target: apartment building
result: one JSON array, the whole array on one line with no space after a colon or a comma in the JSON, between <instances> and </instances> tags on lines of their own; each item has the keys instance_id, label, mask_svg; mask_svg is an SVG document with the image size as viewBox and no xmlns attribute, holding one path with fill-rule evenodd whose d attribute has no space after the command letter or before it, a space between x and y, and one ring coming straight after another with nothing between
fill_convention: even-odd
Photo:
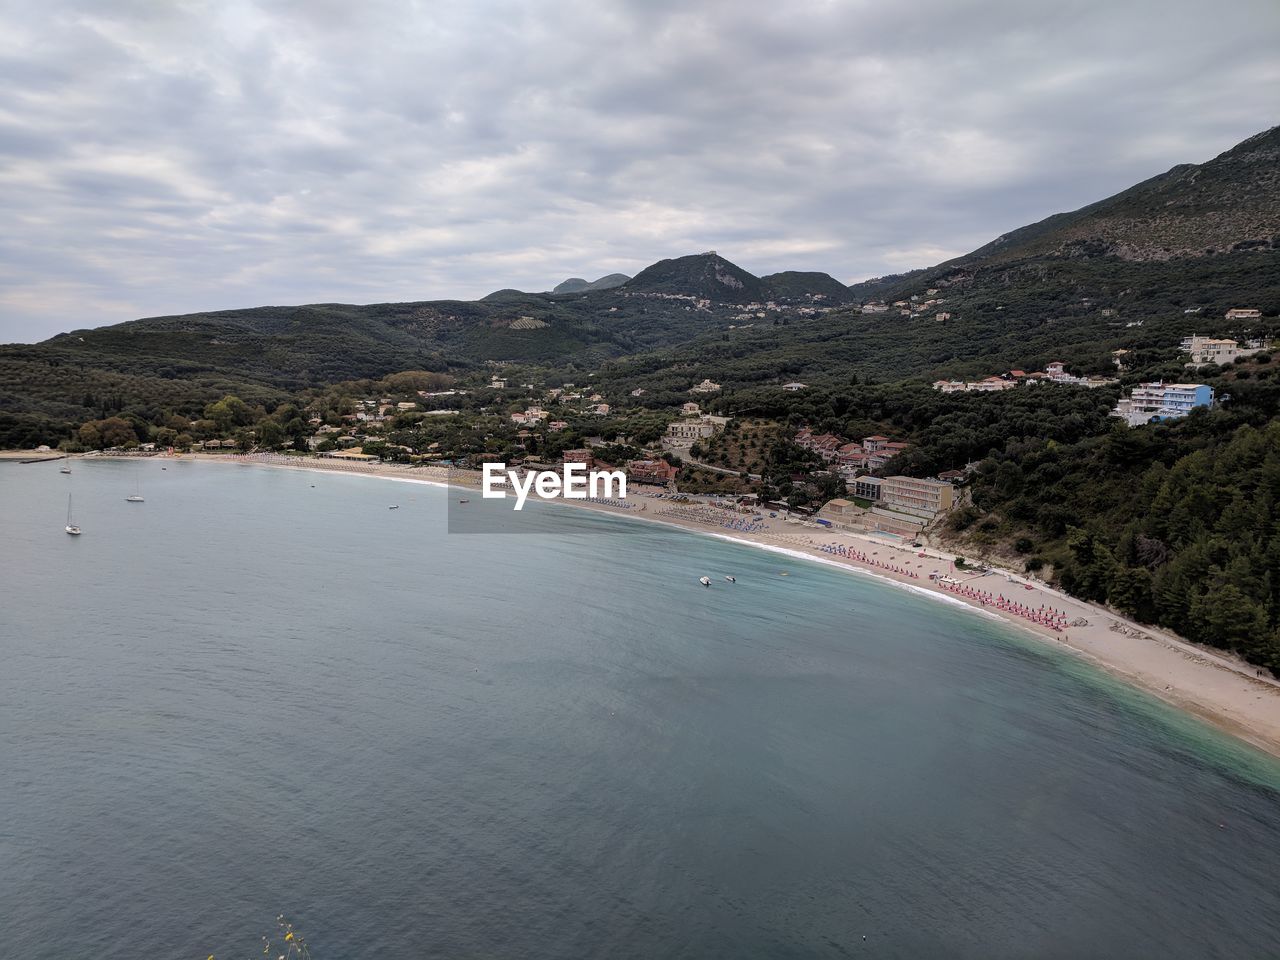
<instances>
[{"instance_id":1,"label":"apartment building","mask_svg":"<svg viewBox=\"0 0 1280 960\"><path fill-rule=\"evenodd\" d=\"M953 485L937 480L899 476L883 478L880 488L880 503L885 506L918 516L931 518L952 508L955 502L955 491Z\"/></svg>"},{"instance_id":2,"label":"apartment building","mask_svg":"<svg viewBox=\"0 0 1280 960\"><path fill-rule=\"evenodd\" d=\"M1121 399L1111 414L1125 420L1130 427L1159 421L1184 417L1194 409L1211 406L1214 400L1214 390L1205 384L1167 384L1157 381L1138 385L1132 389L1130 397Z\"/></svg>"}]
</instances>

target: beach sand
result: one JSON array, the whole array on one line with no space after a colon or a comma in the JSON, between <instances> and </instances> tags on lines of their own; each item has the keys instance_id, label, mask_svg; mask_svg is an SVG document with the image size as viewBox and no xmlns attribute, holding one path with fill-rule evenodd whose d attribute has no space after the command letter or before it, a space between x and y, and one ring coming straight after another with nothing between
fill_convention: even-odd
<instances>
[{"instance_id":1,"label":"beach sand","mask_svg":"<svg viewBox=\"0 0 1280 960\"><path fill-rule=\"evenodd\" d=\"M1258 675L1255 668L1223 652L1203 647L1164 631L1138 624L1104 608L1077 600L1025 575L993 568L985 574L952 567L953 555L929 546L920 551L882 537L788 523L765 516L762 529L748 533L665 513L669 503L633 493L629 499L643 507L624 509L600 503L564 500L565 504L720 537L866 575L954 603L962 603L1084 657L1102 669L1190 713L1275 756L1280 757L1280 683ZM478 489L480 473L389 464L346 463L325 459L274 455L188 454L183 459L315 470ZM972 591L1003 596L1027 608L1051 607L1065 616L1065 625L1058 631L929 580L934 570ZM849 559L823 549L835 545L863 555L875 565Z\"/></svg>"}]
</instances>

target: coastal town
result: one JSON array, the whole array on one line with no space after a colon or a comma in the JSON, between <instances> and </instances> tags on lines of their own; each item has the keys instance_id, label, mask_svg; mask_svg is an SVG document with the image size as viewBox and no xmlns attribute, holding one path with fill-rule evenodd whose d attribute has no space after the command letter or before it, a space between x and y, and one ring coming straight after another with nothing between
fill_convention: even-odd
<instances>
[{"instance_id":1,"label":"coastal town","mask_svg":"<svg viewBox=\"0 0 1280 960\"><path fill-rule=\"evenodd\" d=\"M412 371L386 378L376 393L357 383L329 388L267 419L233 396L206 407L204 419L172 421L144 436L136 425L119 419L86 424L65 451L244 453L274 451L293 457L309 455L330 463L367 464L395 463L420 468L473 469L486 460L536 470L570 463L623 472L633 483L697 501L730 503L743 512L770 509L833 528L919 539L968 500L967 481L977 464L969 462L925 473L900 468L913 461L911 437L879 432L850 437L802 421L795 426L742 413L734 391L711 377L690 377L667 406L643 385L621 391L591 370L574 380L549 383L535 371L498 364L491 373L470 377ZM1056 390L1116 391L1120 376L1076 375L1066 361L1050 360L1039 371L1019 368L973 380L939 379L930 384L941 395L1049 395ZM1132 428L1170 421L1224 401L1205 383L1151 381L1133 384L1118 394L1110 415ZM1266 354L1266 340L1193 335L1179 344L1188 370L1225 369ZM943 303L936 287L891 304L868 301L860 309L872 315L893 309L905 317L917 317ZM797 380L784 380L774 388L792 404L803 404L817 388ZM1225 328L1262 318L1258 310L1232 307L1224 316ZM1131 351L1117 348L1111 357L1117 374L1124 375ZM757 304L765 313L777 304Z\"/></svg>"}]
</instances>

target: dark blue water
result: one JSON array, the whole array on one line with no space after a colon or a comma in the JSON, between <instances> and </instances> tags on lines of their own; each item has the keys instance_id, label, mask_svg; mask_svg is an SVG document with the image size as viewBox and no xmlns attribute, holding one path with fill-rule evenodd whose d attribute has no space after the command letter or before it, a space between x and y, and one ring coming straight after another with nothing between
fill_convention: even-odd
<instances>
[{"instance_id":1,"label":"dark blue water","mask_svg":"<svg viewBox=\"0 0 1280 960\"><path fill-rule=\"evenodd\" d=\"M547 535L445 536L443 490L384 481L215 464L77 463L68 478L54 464L0 467L0 957L25 958L249 957L282 911L294 919L321 958L836 957L1273 957L1280 951L1280 769L1268 759L996 622L832 569L667 529L546 505L534 511ZM67 490L73 489L82 538L63 534ZM147 503L125 504L137 471ZM739 578L704 590L701 574Z\"/></svg>"}]
</instances>

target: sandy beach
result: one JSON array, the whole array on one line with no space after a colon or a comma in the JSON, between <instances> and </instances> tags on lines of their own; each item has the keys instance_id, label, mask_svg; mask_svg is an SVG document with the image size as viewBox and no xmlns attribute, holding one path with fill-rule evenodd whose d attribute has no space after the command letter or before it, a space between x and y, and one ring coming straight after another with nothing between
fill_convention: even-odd
<instances>
[{"instance_id":1,"label":"sandy beach","mask_svg":"<svg viewBox=\"0 0 1280 960\"><path fill-rule=\"evenodd\" d=\"M1225 653L1197 645L1167 632L1134 623L1107 609L1075 599L1023 574L992 568L985 573L952 566L955 556L929 546L921 550L880 537L785 522L779 518L725 527L743 516L711 507L680 508L666 500L632 492L630 510L607 503L560 501L574 507L674 526L829 565L864 576L870 576L948 602L967 605L980 614L998 617L1046 642L1065 647L1112 674L1192 714L1273 755L1280 758L1280 683L1259 675L1255 668ZM391 464L366 464L267 454L240 455L188 454L181 458L233 465L255 465L367 476L476 490L479 486L479 473Z\"/></svg>"}]
</instances>

